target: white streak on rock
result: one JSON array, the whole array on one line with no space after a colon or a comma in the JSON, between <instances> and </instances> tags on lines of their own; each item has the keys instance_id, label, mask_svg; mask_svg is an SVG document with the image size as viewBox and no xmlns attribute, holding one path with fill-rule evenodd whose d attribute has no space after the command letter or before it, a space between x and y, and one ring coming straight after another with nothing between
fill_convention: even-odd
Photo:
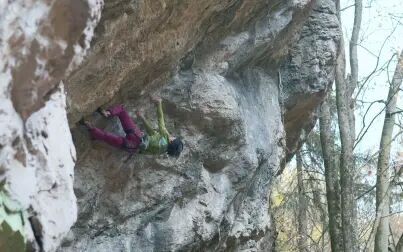
<instances>
[{"instance_id":1,"label":"white streak on rock","mask_svg":"<svg viewBox=\"0 0 403 252\"><path fill-rule=\"evenodd\" d=\"M54 93L44 107L30 116L26 123L26 137L31 144L28 144L29 151L26 158L27 162L26 167L15 159L11 158L8 163L6 172L8 185L13 196L18 199L25 208L32 208L32 215L36 216L42 225L42 239L45 251L54 251L63 237L69 230L71 226L76 220L77 213L76 198L73 191L73 174L76 155L74 146L68 126L67 118L65 108L66 104L63 86L58 92Z\"/></svg>"}]
</instances>

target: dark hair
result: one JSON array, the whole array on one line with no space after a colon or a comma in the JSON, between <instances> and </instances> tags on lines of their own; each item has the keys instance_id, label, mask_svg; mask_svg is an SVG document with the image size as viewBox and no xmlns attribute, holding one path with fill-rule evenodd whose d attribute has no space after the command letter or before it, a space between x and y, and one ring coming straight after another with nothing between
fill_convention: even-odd
<instances>
[{"instance_id":1,"label":"dark hair","mask_svg":"<svg viewBox=\"0 0 403 252\"><path fill-rule=\"evenodd\" d=\"M180 157L179 156L183 149L183 143L180 138L176 137L172 142L171 141L168 145L167 151L168 155L176 157Z\"/></svg>"}]
</instances>

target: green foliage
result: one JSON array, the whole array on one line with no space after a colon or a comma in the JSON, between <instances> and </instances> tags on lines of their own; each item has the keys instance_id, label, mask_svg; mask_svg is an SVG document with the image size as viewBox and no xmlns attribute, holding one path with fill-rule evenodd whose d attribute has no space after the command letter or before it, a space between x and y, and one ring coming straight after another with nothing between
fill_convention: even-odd
<instances>
[{"instance_id":1,"label":"green foliage","mask_svg":"<svg viewBox=\"0 0 403 252\"><path fill-rule=\"evenodd\" d=\"M19 204L11 199L6 192L2 186L0 192L0 251L5 252L21 252L25 251L26 245L25 229L25 225L27 221L27 217Z\"/></svg>"}]
</instances>

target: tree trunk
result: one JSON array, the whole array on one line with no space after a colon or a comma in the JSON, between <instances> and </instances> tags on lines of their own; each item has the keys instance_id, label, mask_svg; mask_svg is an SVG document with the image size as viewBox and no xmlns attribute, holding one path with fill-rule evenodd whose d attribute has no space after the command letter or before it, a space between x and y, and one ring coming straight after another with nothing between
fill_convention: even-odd
<instances>
[{"instance_id":1,"label":"tree trunk","mask_svg":"<svg viewBox=\"0 0 403 252\"><path fill-rule=\"evenodd\" d=\"M355 175L353 161L353 136L350 131L351 127L351 118L349 106L349 101L347 95L347 84L344 78L344 46L341 46L340 53L337 60L336 81L336 94L338 118L341 144L340 167L341 202L342 216L342 227L344 250L346 252L353 252L357 251L356 246L356 234L355 230L356 216L356 206L354 190L354 179Z\"/></svg>"},{"instance_id":2,"label":"tree trunk","mask_svg":"<svg viewBox=\"0 0 403 252\"><path fill-rule=\"evenodd\" d=\"M317 183L314 183L314 180L311 176L308 181L312 192L313 200L312 199L315 208L319 211L319 215L321 226L321 230L320 228L321 234L321 238L318 242L318 246L316 251L322 251L324 250L319 250L319 243L321 239L323 245L324 243L324 233L326 232L326 228L324 227L328 224L326 221L326 215L325 210L322 205L321 196L321 190Z\"/></svg>"},{"instance_id":3,"label":"tree trunk","mask_svg":"<svg viewBox=\"0 0 403 252\"><path fill-rule=\"evenodd\" d=\"M302 160L300 152L298 151L296 155L297 167L297 172L298 194L298 245L299 251L303 252L307 251L307 202L306 198L304 194L303 173L302 164Z\"/></svg>"},{"instance_id":4,"label":"tree trunk","mask_svg":"<svg viewBox=\"0 0 403 252\"><path fill-rule=\"evenodd\" d=\"M380 142L380 146L377 169L376 196L376 208L377 218L379 218L379 223L376 229L374 251L379 252L388 252L389 220L389 193L390 179L389 166L392 136L395 120L395 114L398 91L402 82L403 68L403 53L401 53L396 67L392 82L390 84L386 107L384 123Z\"/></svg>"},{"instance_id":5,"label":"tree trunk","mask_svg":"<svg viewBox=\"0 0 403 252\"><path fill-rule=\"evenodd\" d=\"M350 53L351 77L348 82L345 78L345 51L343 38L340 45L339 52L336 64L336 99L340 136L341 144L340 167L341 202L343 246L345 252L353 252L358 251L356 229L356 206L354 185L355 171L353 153L353 149L355 136L354 107L354 101L352 95L357 84L358 74L357 45L361 21L362 5L362 0L355 0L355 12L354 25L350 45Z\"/></svg>"},{"instance_id":6,"label":"tree trunk","mask_svg":"<svg viewBox=\"0 0 403 252\"><path fill-rule=\"evenodd\" d=\"M341 227L340 190L338 168L335 163L334 140L334 134L331 128L331 115L329 105L329 99L326 99L323 103L321 107L319 120L320 128L320 136L323 160L324 160L327 204L328 208L329 224L329 233L332 251L342 251L343 247L343 240Z\"/></svg>"},{"instance_id":7,"label":"tree trunk","mask_svg":"<svg viewBox=\"0 0 403 252\"><path fill-rule=\"evenodd\" d=\"M345 97L349 100L350 110L349 117L350 115L350 134L353 140L355 140L355 119L354 115L355 105L355 100L352 98L354 91L358 84L358 60L357 51L359 34L361 25L362 15L362 0L355 0L355 7L354 22L353 29L349 45L350 57L350 61L351 75L349 79L349 85L347 95L349 97ZM352 145L354 146L354 141Z\"/></svg>"}]
</instances>

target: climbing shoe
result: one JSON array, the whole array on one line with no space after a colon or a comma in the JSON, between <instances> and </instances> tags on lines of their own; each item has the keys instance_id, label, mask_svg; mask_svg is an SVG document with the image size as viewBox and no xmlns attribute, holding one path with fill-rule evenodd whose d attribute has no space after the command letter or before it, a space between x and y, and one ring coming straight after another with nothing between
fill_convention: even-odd
<instances>
[{"instance_id":1,"label":"climbing shoe","mask_svg":"<svg viewBox=\"0 0 403 252\"><path fill-rule=\"evenodd\" d=\"M83 118L78 122L79 124L80 125L81 125L89 129L93 128L93 125L88 121Z\"/></svg>"}]
</instances>

